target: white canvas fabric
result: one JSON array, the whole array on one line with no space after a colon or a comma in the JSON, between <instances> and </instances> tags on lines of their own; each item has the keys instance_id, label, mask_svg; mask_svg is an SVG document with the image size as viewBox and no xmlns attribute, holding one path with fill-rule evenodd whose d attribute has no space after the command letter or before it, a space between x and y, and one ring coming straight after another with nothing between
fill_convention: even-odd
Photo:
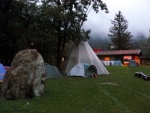
<instances>
[{"instance_id":1,"label":"white canvas fabric","mask_svg":"<svg viewBox=\"0 0 150 113\"><path fill-rule=\"evenodd\" d=\"M78 64L71 69L68 73L67 76L85 76L84 65L83 63L80 63Z\"/></svg>"},{"instance_id":2,"label":"white canvas fabric","mask_svg":"<svg viewBox=\"0 0 150 113\"><path fill-rule=\"evenodd\" d=\"M92 65L94 65L97 69L97 74L109 74L108 70L107 70L103 64L97 56L89 45L88 42L81 42L77 45L74 44L71 49L67 56L67 57L63 63L61 67L62 73L67 74L71 69L73 67L79 63L86 63Z\"/></svg>"}]
</instances>

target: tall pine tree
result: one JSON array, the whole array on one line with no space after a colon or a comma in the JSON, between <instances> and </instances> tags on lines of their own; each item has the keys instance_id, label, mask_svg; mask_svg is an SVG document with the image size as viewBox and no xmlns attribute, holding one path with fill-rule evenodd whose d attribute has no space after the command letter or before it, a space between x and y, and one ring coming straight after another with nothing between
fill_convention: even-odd
<instances>
[{"instance_id":1,"label":"tall pine tree","mask_svg":"<svg viewBox=\"0 0 150 113\"><path fill-rule=\"evenodd\" d=\"M131 40L132 36L130 32L127 31L128 26L128 22L122 14L120 10L117 15L116 13L114 20L111 20L111 24L112 24L111 28L109 30L110 34L107 35L109 36L111 41L111 45L112 45L114 50L123 50L130 49L131 47Z\"/></svg>"}]
</instances>

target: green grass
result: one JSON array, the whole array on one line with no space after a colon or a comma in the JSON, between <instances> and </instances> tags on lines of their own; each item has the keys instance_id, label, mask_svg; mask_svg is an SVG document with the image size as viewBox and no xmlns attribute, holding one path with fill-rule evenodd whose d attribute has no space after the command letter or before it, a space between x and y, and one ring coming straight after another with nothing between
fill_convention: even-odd
<instances>
[{"instance_id":1,"label":"green grass","mask_svg":"<svg viewBox=\"0 0 150 113\"><path fill-rule=\"evenodd\" d=\"M150 67L115 67L111 66L106 68L110 71L110 75L102 75L97 78L91 78L69 77L64 77L60 79L52 79L47 81L45 85L45 92L43 96L25 100L14 100L12 101L8 100L0 99L0 113L150 113L150 81L146 81L142 79L135 77L134 74L137 71L141 71L146 74L150 75Z\"/></svg>"}]
</instances>

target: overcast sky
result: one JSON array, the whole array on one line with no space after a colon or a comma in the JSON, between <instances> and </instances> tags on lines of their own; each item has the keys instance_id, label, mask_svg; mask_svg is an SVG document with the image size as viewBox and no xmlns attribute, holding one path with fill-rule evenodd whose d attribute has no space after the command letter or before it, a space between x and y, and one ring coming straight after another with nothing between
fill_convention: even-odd
<instances>
[{"instance_id":1,"label":"overcast sky","mask_svg":"<svg viewBox=\"0 0 150 113\"><path fill-rule=\"evenodd\" d=\"M109 12L110 13L105 13L105 11L101 11L97 14L91 10L88 16L88 19L86 23L85 21L84 27L92 30L92 34L99 34L97 35L107 36L108 32L109 34L109 29L111 26L112 25L110 20L114 20L115 14L117 14L119 11L120 10L125 18L128 22L128 31L131 32L132 35L135 36L139 33L143 33L146 37L149 37L150 21L150 0L101 0L107 5Z\"/></svg>"}]
</instances>

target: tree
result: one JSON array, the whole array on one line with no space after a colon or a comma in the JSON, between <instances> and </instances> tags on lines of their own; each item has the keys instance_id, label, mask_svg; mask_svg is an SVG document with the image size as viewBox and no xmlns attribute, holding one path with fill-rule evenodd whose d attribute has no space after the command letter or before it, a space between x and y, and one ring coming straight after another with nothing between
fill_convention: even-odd
<instances>
[{"instance_id":1,"label":"tree","mask_svg":"<svg viewBox=\"0 0 150 113\"><path fill-rule=\"evenodd\" d=\"M132 48L133 49L140 49L143 44L144 43L148 40L147 39L144 35L143 33L137 33L137 37L136 35L133 39L132 37L132 44L131 42Z\"/></svg>"},{"instance_id":2,"label":"tree","mask_svg":"<svg viewBox=\"0 0 150 113\"><path fill-rule=\"evenodd\" d=\"M100 10L98 9L105 10L108 12L106 5L100 0L42 0L42 4L43 2L41 9L43 13L42 14L46 13L48 14L44 16L44 19L48 22L45 22L44 29L50 31L52 36L53 37L55 38L56 52L57 66L59 67L61 63L61 59L63 54L66 43L72 42L79 43L80 41L89 39L89 36L90 30L85 31L82 27L83 23L87 20L87 17L89 12L92 8L97 12ZM43 22L43 19L42 20Z\"/></svg>"},{"instance_id":3,"label":"tree","mask_svg":"<svg viewBox=\"0 0 150 113\"><path fill-rule=\"evenodd\" d=\"M9 59L9 66L10 64L12 59L15 54L22 49L33 48L37 49L42 55L45 61L47 62L49 58L56 59L57 65L59 67L61 63L61 60L65 46L68 43L73 42L77 43L83 40L83 41L89 39L90 30L85 31L87 30L82 29L83 22L84 23L87 19L87 17L89 12L92 8L97 12L100 10L104 10L108 12L106 5L100 0L41 0L42 4L38 5L37 4L37 0L1 0L0 3L0 16L3 18L0 18L0 35L1 43L0 48L1 46L0 52L4 54L0 59L5 60ZM4 48L6 49L1 49Z\"/></svg>"},{"instance_id":4,"label":"tree","mask_svg":"<svg viewBox=\"0 0 150 113\"><path fill-rule=\"evenodd\" d=\"M12 62L13 57L15 54L15 53L18 49L17 45L15 44L18 42L16 42L19 38L19 33L21 34L20 30L22 29L20 21L21 19L21 13L20 9L22 6L22 4L16 1L12 0L4 0L0 1L0 18L1 16L0 21L0 38L1 42L0 49L0 53L4 54L0 56L1 62L5 65L10 65L11 60Z\"/></svg>"},{"instance_id":5,"label":"tree","mask_svg":"<svg viewBox=\"0 0 150 113\"><path fill-rule=\"evenodd\" d=\"M0 56L0 60L3 60L1 62L5 65L10 65L11 62L15 54L19 51L23 49L31 48L30 46L31 34L33 34L34 33L30 32L33 21L30 21L34 19L33 18L32 8L31 7L35 6L33 2L32 3L26 2L29 0L24 0L20 1L16 0L1 0L0 3L0 40L1 40L0 51L3 55Z\"/></svg>"},{"instance_id":6,"label":"tree","mask_svg":"<svg viewBox=\"0 0 150 113\"><path fill-rule=\"evenodd\" d=\"M112 24L111 28L109 30L110 34L107 35L109 36L112 43L111 45L113 46L113 49L118 50L123 50L130 49L131 47L131 40L132 36L130 32L127 31L128 26L128 22L122 14L120 10L119 13L115 15L115 16L114 20L111 20L111 24Z\"/></svg>"},{"instance_id":7,"label":"tree","mask_svg":"<svg viewBox=\"0 0 150 113\"><path fill-rule=\"evenodd\" d=\"M143 42L141 47L142 51L142 56L146 57L150 57L150 50L149 52L150 44L150 35L149 37L144 43Z\"/></svg>"}]
</instances>

